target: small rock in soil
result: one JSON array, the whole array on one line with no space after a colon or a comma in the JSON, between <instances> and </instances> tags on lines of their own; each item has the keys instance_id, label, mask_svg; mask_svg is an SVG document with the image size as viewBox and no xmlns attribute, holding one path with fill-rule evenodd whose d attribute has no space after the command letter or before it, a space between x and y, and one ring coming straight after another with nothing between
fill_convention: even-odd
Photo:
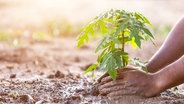
<instances>
[{"instance_id":1,"label":"small rock in soil","mask_svg":"<svg viewBox=\"0 0 184 104\"><path fill-rule=\"evenodd\" d=\"M72 96L72 99L75 100L81 100L81 96L77 95L76 96Z\"/></svg>"},{"instance_id":2,"label":"small rock in soil","mask_svg":"<svg viewBox=\"0 0 184 104\"><path fill-rule=\"evenodd\" d=\"M16 78L16 74L12 74L11 73L10 78Z\"/></svg>"},{"instance_id":3,"label":"small rock in soil","mask_svg":"<svg viewBox=\"0 0 184 104\"><path fill-rule=\"evenodd\" d=\"M40 72L39 75L44 75L44 72Z\"/></svg>"},{"instance_id":4,"label":"small rock in soil","mask_svg":"<svg viewBox=\"0 0 184 104\"><path fill-rule=\"evenodd\" d=\"M51 74L46 77L50 79L55 78L55 76L56 75Z\"/></svg>"},{"instance_id":5,"label":"small rock in soil","mask_svg":"<svg viewBox=\"0 0 184 104\"><path fill-rule=\"evenodd\" d=\"M87 45L84 45L79 48L81 49L89 49L91 47Z\"/></svg>"},{"instance_id":6,"label":"small rock in soil","mask_svg":"<svg viewBox=\"0 0 184 104\"><path fill-rule=\"evenodd\" d=\"M76 74L76 78L81 78L80 74Z\"/></svg>"},{"instance_id":7,"label":"small rock in soil","mask_svg":"<svg viewBox=\"0 0 184 104\"><path fill-rule=\"evenodd\" d=\"M12 65L7 65L6 67L11 70L12 69L15 67Z\"/></svg>"},{"instance_id":8,"label":"small rock in soil","mask_svg":"<svg viewBox=\"0 0 184 104\"><path fill-rule=\"evenodd\" d=\"M65 74L64 74L59 71L58 70L55 74L55 77L58 78L64 78L65 76Z\"/></svg>"},{"instance_id":9,"label":"small rock in soil","mask_svg":"<svg viewBox=\"0 0 184 104\"><path fill-rule=\"evenodd\" d=\"M21 101L26 102L33 102L35 100L32 98L33 97L27 94L24 95L20 95L19 98Z\"/></svg>"},{"instance_id":10,"label":"small rock in soil","mask_svg":"<svg viewBox=\"0 0 184 104\"><path fill-rule=\"evenodd\" d=\"M80 62L82 60L78 57L77 58L76 56L74 61L76 62Z\"/></svg>"},{"instance_id":11,"label":"small rock in soil","mask_svg":"<svg viewBox=\"0 0 184 104\"><path fill-rule=\"evenodd\" d=\"M28 72L28 73L32 71L30 70L25 71Z\"/></svg>"},{"instance_id":12,"label":"small rock in soil","mask_svg":"<svg viewBox=\"0 0 184 104\"><path fill-rule=\"evenodd\" d=\"M6 102L6 100L5 99L0 97L0 102Z\"/></svg>"}]
</instances>

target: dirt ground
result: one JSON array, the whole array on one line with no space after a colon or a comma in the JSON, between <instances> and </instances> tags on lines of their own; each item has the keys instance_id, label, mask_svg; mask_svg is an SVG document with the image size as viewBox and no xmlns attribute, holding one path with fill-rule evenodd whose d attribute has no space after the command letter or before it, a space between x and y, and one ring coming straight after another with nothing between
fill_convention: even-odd
<instances>
[{"instance_id":1,"label":"dirt ground","mask_svg":"<svg viewBox=\"0 0 184 104\"><path fill-rule=\"evenodd\" d=\"M114 103L121 104L184 104L184 95L177 93L183 91L182 88L175 91L171 89L162 93L156 97L150 98L145 98L138 96L128 96L109 98L105 96L97 95L93 92L93 87L95 82L92 80L90 75L84 75L83 72L87 67L87 66L95 61L96 56L93 52L94 47L90 44L86 45L79 49L76 48L75 38L68 37L53 41L36 41L28 39L26 43L22 45L14 47L5 43L1 42L0 47L0 95L0 103L3 104L15 103L30 104L42 104L46 103L57 104L116 104ZM137 55L141 58L146 60L151 57L153 53L158 49L149 44L143 44L143 50L139 50L131 54ZM103 73L97 73L97 77ZM162 43L157 42L159 47ZM95 41L90 42L95 44ZM129 50L129 47L126 48Z\"/></svg>"}]
</instances>

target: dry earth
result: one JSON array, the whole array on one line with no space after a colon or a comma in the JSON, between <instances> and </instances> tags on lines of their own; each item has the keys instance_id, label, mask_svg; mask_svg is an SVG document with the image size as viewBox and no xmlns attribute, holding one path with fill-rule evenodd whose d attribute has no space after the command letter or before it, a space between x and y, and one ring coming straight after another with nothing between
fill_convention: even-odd
<instances>
[{"instance_id":1,"label":"dry earth","mask_svg":"<svg viewBox=\"0 0 184 104\"><path fill-rule=\"evenodd\" d=\"M94 62L96 56L93 53L94 45L89 44L78 50L75 46L75 38L64 38L60 40L50 41L39 41L27 40L27 43L16 47L8 45L5 43L1 43L0 56L0 103L4 104L15 103L38 104L50 103L55 104L104 104L115 104L113 103L122 104L184 104L184 95L177 93L184 91L181 89L176 91L170 90L166 91L156 97L150 98L145 98L138 96L128 96L109 98L105 96L101 96L94 93L93 88L95 82L92 81L90 75L83 75L83 70L85 70L88 65ZM140 56L144 59L148 58L157 50L154 48L150 48L150 44L143 44L143 50L139 50L132 54ZM102 74L98 72L97 77ZM95 41L90 42L95 44ZM126 48L129 49L129 47Z\"/></svg>"}]
</instances>

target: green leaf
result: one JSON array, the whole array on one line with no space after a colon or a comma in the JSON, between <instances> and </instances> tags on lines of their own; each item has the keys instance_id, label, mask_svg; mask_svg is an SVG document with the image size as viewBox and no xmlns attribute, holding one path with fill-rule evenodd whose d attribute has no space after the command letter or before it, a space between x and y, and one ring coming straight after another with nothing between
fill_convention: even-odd
<instances>
[{"instance_id":1,"label":"green leaf","mask_svg":"<svg viewBox=\"0 0 184 104\"><path fill-rule=\"evenodd\" d=\"M110 46L110 42L107 42L108 38L109 40L109 35L106 35L99 45L97 47L95 50L95 54L96 53L103 48L106 48L109 44Z\"/></svg>"},{"instance_id":2,"label":"green leaf","mask_svg":"<svg viewBox=\"0 0 184 104\"><path fill-rule=\"evenodd\" d=\"M142 28L144 32L150 36L150 37L154 39L154 37L150 31L146 28Z\"/></svg>"},{"instance_id":3,"label":"green leaf","mask_svg":"<svg viewBox=\"0 0 184 104\"><path fill-rule=\"evenodd\" d=\"M94 64L92 65L89 67L87 68L89 69L85 69L87 70L83 73L85 74L95 69L97 69L95 68L99 65L98 64Z\"/></svg>"},{"instance_id":4,"label":"green leaf","mask_svg":"<svg viewBox=\"0 0 184 104\"><path fill-rule=\"evenodd\" d=\"M140 48L141 48L141 41L143 38L137 34L139 34L139 31L137 29L133 29L132 34L131 33L130 38L134 38L133 37L136 39L131 39L135 41L136 45ZM131 42L131 46L132 45L135 50L136 48L134 46L134 42Z\"/></svg>"},{"instance_id":5,"label":"green leaf","mask_svg":"<svg viewBox=\"0 0 184 104\"><path fill-rule=\"evenodd\" d=\"M148 62L143 62L138 59L139 58L135 58L131 60L133 61L133 63L137 66L141 67L142 70L146 72L148 72L148 70L146 66L146 63Z\"/></svg>"},{"instance_id":6,"label":"green leaf","mask_svg":"<svg viewBox=\"0 0 184 104\"><path fill-rule=\"evenodd\" d=\"M140 13L136 12L138 13L135 13L135 15L136 17L141 19L146 23L151 25L151 24L147 18Z\"/></svg>"},{"instance_id":7,"label":"green leaf","mask_svg":"<svg viewBox=\"0 0 184 104\"><path fill-rule=\"evenodd\" d=\"M78 44L77 47L81 47L84 43L84 41L82 40L78 40Z\"/></svg>"},{"instance_id":8,"label":"green leaf","mask_svg":"<svg viewBox=\"0 0 184 104\"><path fill-rule=\"evenodd\" d=\"M78 45L77 46L79 47L83 45L84 43L84 37L82 35L80 36L79 37L77 40Z\"/></svg>"},{"instance_id":9,"label":"green leaf","mask_svg":"<svg viewBox=\"0 0 184 104\"><path fill-rule=\"evenodd\" d=\"M107 33L108 31L107 27L104 22L100 20L99 23L100 27L100 31L101 30L103 34Z\"/></svg>"},{"instance_id":10,"label":"green leaf","mask_svg":"<svg viewBox=\"0 0 184 104\"><path fill-rule=\"evenodd\" d=\"M114 57L116 61L116 65L117 63L118 68L122 68L122 62L121 58L119 54L114 54Z\"/></svg>"},{"instance_id":11,"label":"green leaf","mask_svg":"<svg viewBox=\"0 0 184 104\"><path fill-rule=\"evenodd\" d=\"M121 18L116 20L118 22L123 22L129 20L126 18Z\"/></svg>"},{"instance_id":12,"label":"green leaf","mask_svg":"<svg viewBox=\"0 0 184 104\"><path fill-rule=\"evenodd\" d=\"M108 74L110 75L113 80L115 80L117 75L117 70L115 69L111 70L108 70Z\"/></svg>"},{"instance_id":13,"label":"green leaf","mask_svg":"<svg viewBox=\"0 0 184 104\"><path fill-rule=\"evenodd\" d=\"M108 61L108 64L107 65L109 69L107 70L111 70L115 68L115 60L112 54Z\"/></svg>"},{"instance_id":14,"label":"green leaf","mask_svg":"<svg viewBox=\"0 0 184 104\"><path fill-rule=\"evenodd\" d=\"M146 72L148 72L148 71L147 67L143 66L142 65L141 69Z\"/></svg>"},{"instance_id":15,"label":"green leaf","mask_svg":"<svg viewBox=\"0 0 184 104\"><path fill-rule=\"evenodd\" d=\"M130 42L131 45L134 50L136 50L137 46L137 44L135 42L135 38L134 36Z\"/></svg>"},{"instance_id":16,"label":"green leaf","mask_svg":"<svg viewBox=\"0 0 184 104\"><path fill-rule=\"evenodd\" d=\"M133 36L135 37L135 42L138 47L141 48L141 40L142 38L138 35Z\"/></svg>"},{"instance_id":17,"label":"green leaf","mask_svg":"<svg viewBox=\"0 0 184 104\"><path fill-rule=\"evenodd\" d=\"M97 62L100 63L102 62L102 58L104 57L107 50L107 48L102 51L102 52L98 57Z\"/></svg>"},{"instance_id":18,"label":"green leaf","mask_svg":"<svg viewBox=\"0 0 184 104\"><path fill-rule=\"evenodd\" d=\"M92 78L94 81L94 70L92 70Z\"/></svg>"},{"instance_id":19,"label":"green leaf","mask_svg":"<svg viewBox=\"0 0 184 104\"><path fill-rule=\"evenodd\" d=\"M117 25L118 27L116 30L115 34L114 35L115 37L119 35L120 32L124 31L125 27L126 29L126 24L129 22L127 21L124 22Z\"/></svg>"},{"instance_id":20,"label":"green leaf","mask_svg":"<svg viewBox=\"0 0 184 104\"><path fill-rule=\"evenodd\" d=\"M120 40L116 38L112 38L113 42L117 44L122 44Z\"/></svg>"},{"instance_id":21,"label":"green leaf","mask_svg":"<svg viewBox=\"0 0 184 104\"><path fill-rule=\"evenodd\" d=\"M102 63L100 65L99 70L101 70L106 66L107 62L112 55L112 53L110 52L106 54L105 54L103 58L102 59ZM106 70L108 70L107 68Z\"/></svg>"}]
</instances>

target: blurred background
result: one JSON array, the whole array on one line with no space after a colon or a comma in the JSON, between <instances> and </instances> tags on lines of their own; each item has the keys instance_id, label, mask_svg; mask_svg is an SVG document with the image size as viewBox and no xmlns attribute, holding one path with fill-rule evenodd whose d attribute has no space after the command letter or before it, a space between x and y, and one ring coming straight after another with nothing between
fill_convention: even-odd
<instances>
[{"instance_id":1,"label":"blurred background","mask_svg":"<svg viewBox=\"0 0 184 104\"><path fill-rule=\"evenodd\" d=\"M8 35L10 37L17 36L21 35L25 37L31 37L37 39L53 37L62 36L75 36L79 34L79 30L83 25L87 23L97 15L102 12L110 9L111 8L123 9L131 11L137 11L141 13L147 17L151 21L154 34L164 36L167 34L170 29L183 14L184 12L183 4L184 0L179 0L175 1L171 0L0 0L0 40L6 40Z\"/></svg>"},{"instance_id":2,"label":"blurred background","mask_svg":"<svg viewBox=\"0 0 184 104\"><path fill-rule=\"evenodd\" d=\"M76 64L76 66L80 68L85 70L90 64L95 62L97 56L93 53L98 41L90 42L87 46L83 46L80 50L76 48L76 38L80 33L80 28L91 20L97 15L102 12L108 10L112 8L119 9L124 9L130 11L136 11L141 13L147 17L153 25L149 28L155 36L155 43L158 45L155 47L150 43L143 43L141 50L133 51L128 47L126 49L132 57L138 57L144 60L149 60L152 55L158 50L162 43L174 24L183 16L184 10L183 4L184 0L176 0L178 1L170 0L0 0L0 48L2 55L0 55L0 59L3 63L6 59L9 62L16 62L22 60L25 62L25 55L28 60L33 60L33 64L39 65L40 61L44 61L48 60L48 62L45 62L45 67L55 62L56 68L57 65L70 66ZM34 58L40 56L40 59ZM16 49L16 46L20 48ZM35 50L33 52L29 50ZM31 55L34 56L27 57Z\"/></svg>"}]
</instances>

